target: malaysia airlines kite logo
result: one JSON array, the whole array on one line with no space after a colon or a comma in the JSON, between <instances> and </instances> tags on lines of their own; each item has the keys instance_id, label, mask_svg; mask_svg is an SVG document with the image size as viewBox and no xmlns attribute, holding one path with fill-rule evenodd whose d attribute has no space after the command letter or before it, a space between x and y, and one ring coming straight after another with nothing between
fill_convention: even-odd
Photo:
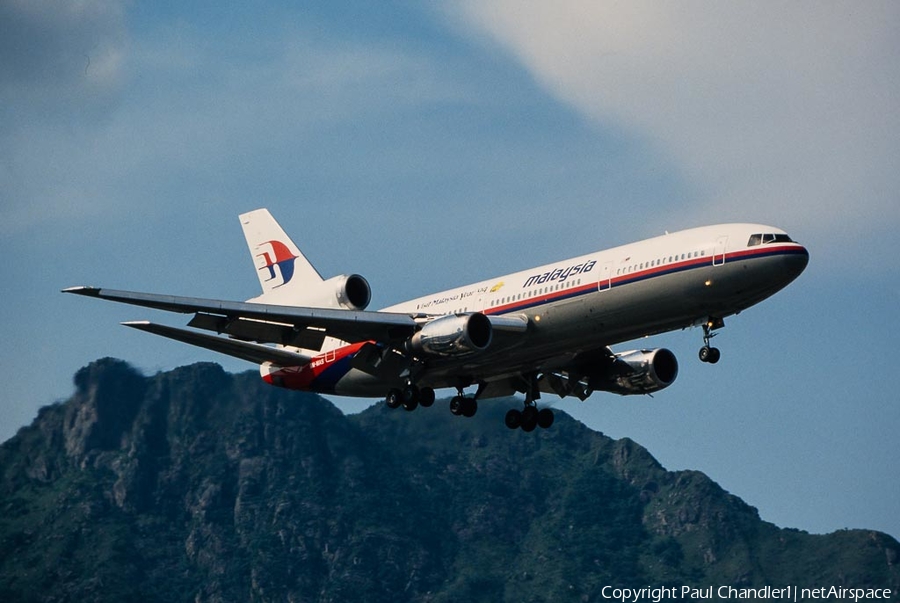
<instances>
[{"instance_id":1,"label":"malaysia airlines kite logo","mask_svg":"<svg viewBox=\"0 0 900 603\"><path fill-rule=\"evenodd\" d=\"M281 282L272 286L275 288L285 285L291 280L294 274L294 262L298 256L295 256L284 243L276 240L272 240L263 244L271 246L271 252L266 251L256 256L263 258L264 264L259 270L269 270L269 275L265 282L272 281L280 277ZM274 270L277 265L278 271Z\"/></svg>"}]
</instances>

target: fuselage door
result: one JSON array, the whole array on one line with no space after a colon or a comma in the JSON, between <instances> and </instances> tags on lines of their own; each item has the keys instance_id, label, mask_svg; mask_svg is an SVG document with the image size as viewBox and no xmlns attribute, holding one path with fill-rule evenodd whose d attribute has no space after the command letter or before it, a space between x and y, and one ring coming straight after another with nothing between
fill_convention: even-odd
<instances>
[{"instance_id":1,"label":"fuselage door","mask_svg":"<svg viewBox=\"0 0 900 603\"><path fill-rule=\"evenodd\" d=\"M611 287L612 262L610 261L604 263L601 267L600 275L598 283L598 291L604 291L610 289Z\"/></svg>"},{"instance_id":2,"label":"fuselage door","mask_svg":"<svg viewBox=\"0 0 900 603\"><path fill-rule=\"evenodd\" d=\"M713 260L713 265L722 265L725 263L726 245L727 247L728 236L722 236L717 239L716 246L714 251Z\"/></svg>"}]
</instances>

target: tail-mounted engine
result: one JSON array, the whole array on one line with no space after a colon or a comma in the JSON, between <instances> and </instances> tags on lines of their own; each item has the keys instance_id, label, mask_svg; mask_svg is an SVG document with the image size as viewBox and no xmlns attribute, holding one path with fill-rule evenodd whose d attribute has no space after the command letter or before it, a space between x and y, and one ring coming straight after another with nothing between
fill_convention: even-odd
<instances>
[{"instance_id":1,"label":"tail-mounted engine","mask_svg":"<svg viewBox=\"0 0 900 603\"><path fill-rule=\"evenodd\" d=\"M365 278L357 274L337 276L323 281L312 282L308 280L300 286L296 286L290 289L276 287L255 298L246 301L254 303L263 303L276 305L303 306L318 308L340 309L360 311L365 310L371 299L371 290L369 284ZM296 281L291 281L292 286Z\"/></svg>"},{"instance_id":2,"label":"tail-mounted engine","mask_svg":"<svg viewBox=\"0 0 900 603\"><path fill-rule=\"evenodd\" d=\"M342 308L354 310L364 310L369 304L371 300L371 290L369 284L365 278L357 274L337 276L324 282L326 284L335 282L335 294L338 303Z\"/></svg>"},{"instance_id":3,"label":"tail-mounted engine","mask_svg":"<svg viewBox=\"0 0 900 603\"><path fill-rule=\"evenodd\" d=\"M369 284L365 278L357 274L337 276L317 284L314 289L306 292L301 299L295 301L296 303L313 307L330 308L354 310L364 310L368 305L371 299L371 290Z\"/></svg>"},{"instance_id":4,"label":"tail-mounted engine","mask_svg":"<svg viewBox=\"0 0 900 603\"><path fill-rule=\"evenodd\" d=\"M678 373L678 364L675 356L669 349L660 348L651 350L638 350L617 354L611 365L589 378L590 389L607 391L624 395L652 393L663 389L674 382Z\"/></svg>"},{"instance_id":5,"label":"tail-mounted engine","mask_svg":"<svg viewBox=\"0 0 900 603\"><path fill-rule=\"evenodd\" d=\"M441 356L452 356L485 350L491 343L493 336L493 329L490 319L482 313L471 313L442 316L427 323L414 335L406 343L407 351L416 354L421 354Z\"/></svg>"}]
</instances>

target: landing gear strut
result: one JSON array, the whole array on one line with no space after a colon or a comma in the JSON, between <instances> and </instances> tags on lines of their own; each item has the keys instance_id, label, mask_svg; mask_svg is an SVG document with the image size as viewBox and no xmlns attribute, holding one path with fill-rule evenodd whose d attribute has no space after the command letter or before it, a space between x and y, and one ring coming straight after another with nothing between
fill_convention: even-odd
<instances>
[{"instance_id":1,"label":"landing gear strut","mask_svg":"<svg viewBox=\"0 0 900 603\"><path fill-rule=\"evenodd\" d=\"M525 408L521 411L513 408L507 412L505 418L505 424L510 430L520 428L527 433L533 431L538 427L545 429L551 427L555 419L553 411L548 408L538 409L535 399L539 399L540 395L537 383L537 374L529 378L526 390Z\"/></svg>"},{"instance_id":2,"label":"landing gear strut","mask_svg":"<svg viewBox=\"0 0 900 603\"><path fill-rule=\"evenodd\" d=\"M717 329L724 326L724 321L719 318L714 318L710 317L703 325L704 335L703 339L704 344L699 351L699 358L702 362L714 364L720 360L721 354L718 348L709 346L710 340L718 334L712 332L713 329Z\"/></svg>"}]
</instances>

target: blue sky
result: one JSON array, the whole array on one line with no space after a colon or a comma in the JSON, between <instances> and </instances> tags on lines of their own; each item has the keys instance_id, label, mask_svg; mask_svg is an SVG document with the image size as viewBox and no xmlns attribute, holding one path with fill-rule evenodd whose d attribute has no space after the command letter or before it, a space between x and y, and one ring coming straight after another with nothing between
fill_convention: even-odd
<instances>
[{"instance_id":1,"label":"blue sky","mask_svg":"<svg viewBox=\"0 0 900 603\"><path fill-rule=\"evenodd\" d=\"M178 325L179 317L58 294L63 287L81 284L241 300L258 295L258 285L236 215L267 206L324 275L359 272L374 286L374 307L685 227L728 221L755 221L780 226L811 249L810 267L791 287L728 322L717 341L724 359L713 368L696 360L700 331L675 332L638 345L665 345L678 354L682 370L675 385L651 399L596 394L585 403L564 401L555 405L612 437L630 437L648 448L667 469L700 469L776 524L820 533L846 527L880 529L900 537L900 478L896 456L900 420L895 349L900 342L900 273L895 262L900 222L900 7L895 3L586 3L456 2L443 5L411 3L210 3L54 2L0 0L0 246L4 300L0 439L8 439L44 405L69 396L74 371L103 355L124 358L148 373L209 359L237 372L251 365L117 326L123 320L151 318ZM370 401L339 401L346 410L363 409Z\"/></svg>"}]
</instances>

